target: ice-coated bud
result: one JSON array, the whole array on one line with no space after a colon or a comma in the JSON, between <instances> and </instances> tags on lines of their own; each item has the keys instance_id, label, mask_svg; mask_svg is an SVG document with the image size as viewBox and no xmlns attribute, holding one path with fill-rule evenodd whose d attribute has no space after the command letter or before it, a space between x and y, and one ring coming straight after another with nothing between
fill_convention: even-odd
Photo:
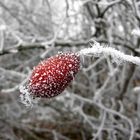
<instances>
[{"instance_id":1,"label":"ice-coated bud","mask_svg":"<svg viewBox=\"0 0 140 140\"><path fill-rule=\"evenodd\" d=\"M63 53L55 56L53 56L41 62L35 67L34 68L31 75L29 79L28 86L28 90L32 96L33 95L35 97L40 97L49 98L54 97L58 95L64 91L64 90L69 84L73 79L74 77L78 72L80 68L80 56L76 53Z\"/></svg>"}]
</instances>

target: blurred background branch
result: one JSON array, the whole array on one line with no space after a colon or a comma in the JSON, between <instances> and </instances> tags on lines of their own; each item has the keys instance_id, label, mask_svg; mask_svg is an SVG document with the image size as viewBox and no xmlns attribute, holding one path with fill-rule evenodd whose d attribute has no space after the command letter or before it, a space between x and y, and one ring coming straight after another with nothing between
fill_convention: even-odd
<instances>
[{"instance_id":1,"label":"blurred background branch","mask_svg":"<svg viewBox=\"0 0 140 140\"><path fill-rule=\"evenodd\" d=\"M88 56L81 57L81 70L69 87L64 92L61 96L49 100L45 99L41 99L33 108L26 108L20 101L19 97L20 95L19 86L28 76L31 71L40 61L60 52L78 52L82 49L90 47L89 40L92 39L98 42L103 46L109 46L129 55L140 56L140 38L139 34L140 28L140 2L136 0L60 0L23 0L0 0L0 113L0 140L57 140L114 140L118 139L125 140L140 139L140 125L139 121L140 115L140 101L139 90L140 84L139 67L129 63L121 64L113 62L110 56L106 57L102 56L98 57Z\"/></svg>"}]
</instances>

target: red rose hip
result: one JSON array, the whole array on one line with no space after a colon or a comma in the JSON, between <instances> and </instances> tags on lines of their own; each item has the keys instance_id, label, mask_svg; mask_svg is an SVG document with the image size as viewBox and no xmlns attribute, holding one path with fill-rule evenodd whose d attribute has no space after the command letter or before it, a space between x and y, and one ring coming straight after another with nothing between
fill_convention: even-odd
<instances>
[{"instance_id":1,"label":"red rose hip","mask_svg":"<svg viewBox=\"0 0 140 140\"><path fill-rule=\"evenodd\" d=\"M59 54L55 56L53 56L41 62L33 69L28 85L28 89L31 95L32 95L35 97L41 97L50 98L56 96L64 91L64 90L69 84L73 79L74 77L78 72L80 68L80 57L78 54L74 53L66 53L62 54Z\"/></svg>"}]
</instances>

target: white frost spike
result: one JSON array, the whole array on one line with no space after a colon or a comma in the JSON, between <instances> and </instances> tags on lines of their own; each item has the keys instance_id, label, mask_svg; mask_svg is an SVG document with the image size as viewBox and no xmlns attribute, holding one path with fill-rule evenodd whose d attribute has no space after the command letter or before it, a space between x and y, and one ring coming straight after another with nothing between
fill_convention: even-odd
<instances>
[{"instance_id":1,"label":"white frost spike","mask_svg":"<svg viewBox=\"0 0 140 140\"><path fill-rule=\"evenodd\" d=\"M130 55L124 54L124 53L117 50L113 48L109 47L105 47L101 46L98 42L91 40L93 43L90 42L90 44L92 47L93 48L88 48L82 49L79 53L82 55L87 55L91 54L91 55L100 57L100 56L104 55L105 57L107 56L111 56L113 60L114 61L121 62L125 61L123 62L127 61L125 62L130 62L132 63L140 66L140 59L139 57L135 57Z\"/></svg>"}]
</instances>

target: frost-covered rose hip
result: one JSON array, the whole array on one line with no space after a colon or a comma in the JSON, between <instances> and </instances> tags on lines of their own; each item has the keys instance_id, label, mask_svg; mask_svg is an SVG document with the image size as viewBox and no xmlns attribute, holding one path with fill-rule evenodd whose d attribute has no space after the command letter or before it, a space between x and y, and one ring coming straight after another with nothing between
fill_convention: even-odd
<instances>
[{"instance_id":1,"label":"frost-covered rose hip","mask_svg":"<svg viewBox=\"0 0 140 140\"><path fill-rule=\"evenodd\" d=\"M53 56L39 63L33 70L31 76L29 80L28 87L30 94L36 97L41 97L50 98L56 96L62 92L68 85L73 79L76 73L79 71L80 67L80 57L78 54L74 53L65 53L63 54L59 54L55 56Z\"/></svg>"}]
</instances>

